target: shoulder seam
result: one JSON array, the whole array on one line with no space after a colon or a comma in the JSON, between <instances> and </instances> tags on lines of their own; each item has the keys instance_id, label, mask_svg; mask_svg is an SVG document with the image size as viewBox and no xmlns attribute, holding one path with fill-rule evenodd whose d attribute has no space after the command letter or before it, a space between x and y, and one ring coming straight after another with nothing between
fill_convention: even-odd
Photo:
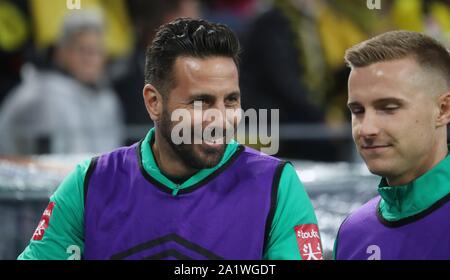
<instances>
[{"instance_id":1,"label":"shoulder seam","mask_svg":"<svg viewBox=\"0 0 450 280\"><path fill-rule=\"evenodd\" d=\"M241 144L239 145L245 148L243 152L244 153L249 154L253 156L262 158L273 161L277 162L281 162L284 161L280 159L273 156L268 155L261 152L250 147ZM251 153L246 149L251 149L256 151L260 153L261 154L255 154Z\"/></svg>"},{"instance_id":2,"label":"shoulder seam","mask_svg":"<svg viewBox=\"0 0 450 280\"><path fill-rule=\"evenodd\" d=\"M87 198L89 183L90 179L96 167L99 157L97 156L98 157L93 157L90 163L86 173L85 175L83 187L84 193L84 208L86 205Z\"/></svg>"}]
</instances>

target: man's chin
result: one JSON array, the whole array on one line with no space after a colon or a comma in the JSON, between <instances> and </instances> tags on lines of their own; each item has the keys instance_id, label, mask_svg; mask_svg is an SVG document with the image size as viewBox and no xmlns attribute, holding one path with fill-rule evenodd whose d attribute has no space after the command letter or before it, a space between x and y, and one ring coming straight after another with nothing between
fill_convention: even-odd
<instances>
[{"instance_id":1,"label":"man's chin","mask_svg":"<svg viewBox=\"0 0 450 280\"><path fill-rule=\"evenodd\" d=\"M203 142L202 144L198 144L194 145L199 149L196 150L200 150L206 153L222 153L225 151L226 145L227 144L219 143L213 143Z\"/></svg>"},{"instance_id":2,"label":"man's chin","mask_svg":"<svg viewBox=\"0 0 450 280\"><path fill-rule=\"evenodd\" d=\"M226 148L226 144L214 145L209 145L204 143L197 146L195 150L196 150L197 157L199 161L203 162L205 167L203 168L211 168L215 166L219 163L223 156Z\"/></svg>"},{"instance_id":3,"label":"man's chin","mask_svg":"<svg viewBox=\"0 0 450 280\"><path fill-rule=\"evenodd\" d=\"M392 173L392 169L387 166L387 165L380 162L366 162L366 164L368 168L371 173L378 176L385 177L389 176L390 173Z\"/></svg>"},{"instance_id":4,"label":"man's chin","mask_svg":"<svg viewBox=\"0 0 450 280\"><path fill-rule=\"evenodd\" d=\"M221 160L224 154L226 148L225 144L220 145L216 145L212 147L210 145L200 144L195 144L191 145L185 145L176 147L177 152L184 163L192 168L197 170L211 168L217 165Z\"/></svg>"}]
</instances>

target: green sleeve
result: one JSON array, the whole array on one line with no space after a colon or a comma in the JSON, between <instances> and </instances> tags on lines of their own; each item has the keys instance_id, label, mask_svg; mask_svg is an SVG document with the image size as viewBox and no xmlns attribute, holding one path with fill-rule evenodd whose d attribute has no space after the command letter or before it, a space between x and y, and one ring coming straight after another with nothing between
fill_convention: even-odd
<instances>
[{"instance_id":1,"label":"green sleeve","mask_svg":"<svg viewBox=\"0 0 450 280\"><path fill-rule=\"evenodd\" d=\"M298 246L294 227L301 224L317 224L317 221L312 204L307 194L303 185L299 179L295 170L291 164L286 164L282 172L279 184L276 208L273 220L269 234L268 242L264 254L264 259L269 260L301 260L301 257Z\"/></svg>"},{"instance_id":2,"label":"green sleeve","mask_svg":"<svg viewBox=\"0 0 450 280\"><path fill-rule=\"evenodd\" d=\"M25 249L18 257L19 260L37 260L56 259L60 260L75 259L80 259L83 254L84 248L84 179L91 160L87 160L79 164L76 167L62 182L50 198L50 202L54 203L53 210L49 219L48 226L45 231L41 240L37 240L31 239L29 244Z\"/></svg>"}]
</instances>

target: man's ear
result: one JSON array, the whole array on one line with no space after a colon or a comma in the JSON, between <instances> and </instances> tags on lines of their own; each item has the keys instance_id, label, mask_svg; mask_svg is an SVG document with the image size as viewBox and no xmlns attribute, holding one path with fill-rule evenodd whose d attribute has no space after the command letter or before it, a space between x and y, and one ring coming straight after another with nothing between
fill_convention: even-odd
<instances>
[{"instance_id":1,"label":"man's ear","mask_svg":"<svg viewBox=\"0 0 450 280\"><path fill-rule=\"evenodd\" d=\"M162 96L159 92L154 86L150 84L146 84L144 87L143 92L143 96L145 105L151 119L155 122L159 120L161 116L163 107L162 101Z\"/></svg>"},{"instance_id":2,"label":"man's ear","mask_svg":"<svg viewBox=\"0 0 450 280\"><path fill-rule=\"evenodd\" d=\"M450 92L445 92L447 93L443 93L438 99L439 113L436 125L438 126L442 126L447 125L450 121Z\"/></svg>"}]
</instances>

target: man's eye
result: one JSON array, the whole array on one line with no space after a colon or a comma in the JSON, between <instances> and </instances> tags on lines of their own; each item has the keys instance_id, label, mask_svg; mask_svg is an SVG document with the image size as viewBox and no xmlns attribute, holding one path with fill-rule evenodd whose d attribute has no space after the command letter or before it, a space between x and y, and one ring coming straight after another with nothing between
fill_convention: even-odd
<instances>
[{"instance_id":1,"label":"man's eye","mask_svg":"<svg viewBox=\"0 0 450 280\"><path fill-rule=\"evenodd\" d=\"M392 113L396 110L399 109L399 106L395 106L396 105L392 106L386 106L382 109L387 112Z\"/></svg>"},{"instance_id":2,"label":"man's eye","mask_svg":"<svg viewBox=\"0 0 450 280\"><path fill-rule=\"evenodd\" d=\"M235 103L239 100L238 99L237 97L229 97L231 98L227 98L226 102L229 103Z\"/></svg>"},{"instance_id":3,"label":"man's eye","mask_svg":"<svg viewBox=\"0 0 450 280\"><path fill-rule=\"evenodd\" d=\"M387 106L383 109L388 110L394 110L400 108L397 106Z\"/></svg>"},{"instance_id":4,"label":"man's eye","mask_svg":"<svg viewBox=\"0 0 450 280\"><path fill-rule=\"evenodd\" d=\"M362 108L351 108L350 110L352 114L357 115L364 113L364 109Z\"/></svg>"}]
</instances>

